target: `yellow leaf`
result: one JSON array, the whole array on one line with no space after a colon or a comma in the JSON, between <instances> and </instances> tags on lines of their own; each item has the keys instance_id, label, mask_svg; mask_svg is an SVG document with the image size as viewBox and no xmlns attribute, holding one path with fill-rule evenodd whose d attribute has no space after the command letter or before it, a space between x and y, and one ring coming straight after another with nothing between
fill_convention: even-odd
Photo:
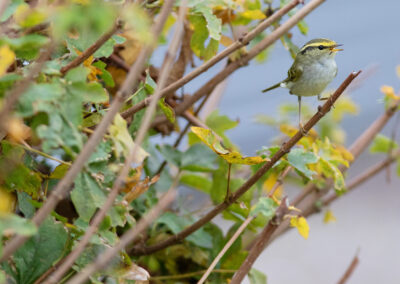
<instances>
[{"instance_id":1,"label":"yellow leaf","mask_svg":"<svg viewBox=\"0 0 400 284\"><path fill-rule=\"evenodd\" d=\"M334 216L332 211L331 210L327 210L325 213L323 221L326 224L332 222L336 222L336 217Z\"/></svg>"},{"instance_id":2,"label":"yellow leaf","mask_svg":"<svg viewBox=\"0 0 400 284\"><path fill-rule=\"evenodd\" d=\"M257 20L265 19L266 17L266 16L262 11L258 10L248 10L241 13L241 16L248 19Z\"/></svg>"},{"instance_id":3,"label":"yellow leaf","mask_svg":"<svg viewBox=\"0 0 400 284\"><path fill-rule=\"evenodd\" d=\"M396 72L398 77L400 78L400 66L399 64L396 68Z\"/></svg>"},{"instance_id":4,"label":"yellow leaf","mask_svg":"<svg viewBox=\"0 0 400 284\"><path fill-rule=\"evenodd\" d=\"M220 43L226 47L227 47L233 43L234 42L231 38L224 35L221 35Z\"/></svg>"},{"instance_id":5,"label":"yellow leaf","mask_svg":"<svg viewBox=\"0 0 400 284\"><path fill-rule=\"evenodd\" d=\"M393 87L385 85L383 86L382 86L380 90L385 96L395 100L399 100L400 98L400 96L395 95L395 93Z\"/></svg>"},{"instance_id":6,"label":"yellow leaf","mask_svg":"<svg viewBox=\"0 0 400 284\"><path fill-rule=\"evenodd\" d=\"M21 27L26 28L33 27L45 21L47 17L46 13L35 8L31 8L28 4L22 3L24 4L19 5L16 10L14 14L14 18L16 23Z\"/></svg>"},{"instance_id":7,"label":"yellow leaf","mask_svg":"<svg viewBox=\"0 0 400 284\"><path fill-rule=\"evenodd\" d=\"M267 159L258 156L252 157L243 157L240 152L235 151L231 151L225 148L221 143L217 136L211 130L199 127L191 127L192 132L196 134L201 140L205 144L210 148L217 154L224 159L229 163L234 164L240 164L253 165L261 163L267 161Z\"/></svg>"},{"instance_id":8,"label":"yellow leaf","mask_svg":"<svg viewBox=\"0 0 400 284\"><path fill-rule=\"evenodd\" d=\"M308 135L301 138L298 144L303 146L307 149L311 147L315 143L313 143L318 136L318 133L313 129L311 129L308 133ZM280 131L290 137L293 137L299 130L299 129L293 126L287 124L283 124L281 125L280 126Z\"/></svg>"},{"instance_id":9,"label":"yellow leaf","mask_svg":"<svg viewBox=\"0 0 400 284\"><path fill-rule=\"evenodd\" d=\"M305 218L303 217L301 217L295 216L291 218L290 223L291 226L296 228L301 236L305 239L307 239L309 234L309 226Z\"/></svg>"},{"instance_id":10,"label":"yellow leaf","mask_svg":"<svg viewBox=\"0 0 400 284\"><path fill-rule=\"evenodd\" d=\"M0 47L0 77L5 74L7 70L14 61L15 59L15 55L13 51L6 45Z\"/></svg>"},{"instance_id":11,"label":"yellow leaf","mask_svg":"<svg viewBox=\"0 0 400 284\"><path fill-rule=\"evenodd\" d=\"M274 187L276 183L278 178L278 174L274 172L265 180L265 181L263 185L263 189L268 193L272 192L271 191ZM275 191L273 195L276 198L280 199L282 196L283 190L283 186L281 185L279 185L277 189Z\"/></svg>"},{"instance_id":12,"label":"yellow leaf","mask_svg":"<svg viewBox=\"0 0 400 284\"><path fill-rule=\"evenodd\" d=\"M12 118L8 121L7 125L7 129L8 135L10 139L16 142L20 142L27 139L31 136L31 133L30 128L23 123L22 119L18 118Z\"/></svg>"},{"instance_id":13,"label":"yellow leaf","mask_svg":"<svg viewBox=\"0 0 400 284\"><path fill-rule=\"evenodd\" d=\"M109 132L112 139L114 143L114 148L116 156L119 157L123 154L126 158L135 145L129 133L127 126L127 122L118 114L114 118L113 124L109 128ZM142 147L138 147L137 153L135 158L134 163L141 164L145 158L149 155Z\"/></svg>"},{"instance_id":14,"label":"yellow leaf","mask_svg":"<svg viewBox=\"0 0 400 284\"><path fill-rule=\"evenodd\" d=\"M0 187L0 214L4 213L8 213L16 211L15 210L16 202L16 198L14 194Z\"/></svg>"}]
</instances>

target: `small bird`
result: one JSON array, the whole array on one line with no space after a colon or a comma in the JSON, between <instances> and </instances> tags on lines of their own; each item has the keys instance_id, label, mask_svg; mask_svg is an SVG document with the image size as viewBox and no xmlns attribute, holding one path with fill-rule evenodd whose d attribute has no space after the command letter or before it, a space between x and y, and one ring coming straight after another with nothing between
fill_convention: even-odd
<instances>
[{"instance_id":1,"label":"small bird","mask_svg":"<svg viewBox=\"0 0 400 284\"><path fill-rule=\"evenodd\" d=\"M320 94L335 77L337 74L337 66L335 60L336 52L343 50L336 48L342 45L331 40L323 38L317 38L306 43L297 54L293 64L288 71L288 77L282 81L262 91L263 93L279 87L288 88L290 93L298 96L299 112L299 125L302 132L304 132L301 122L301 96L318 96L318 100L322 100Z\"/></svg>"}]
</instances>

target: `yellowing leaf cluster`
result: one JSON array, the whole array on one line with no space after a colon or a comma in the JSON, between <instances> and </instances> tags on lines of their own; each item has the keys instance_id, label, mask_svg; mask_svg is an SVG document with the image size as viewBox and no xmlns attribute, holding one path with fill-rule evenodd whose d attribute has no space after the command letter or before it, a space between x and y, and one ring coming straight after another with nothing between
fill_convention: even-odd
<instances>
[{"instance_id":1,"label":"yellowing leaf cluster","mask_svg":"<svg viewBox=\"0 0 400 284\"><path fill-rule=\"evenodd\" d=\"M250 157L243 157L242 154L236 151L232 151L227 149L223 146L218 138L215 133L209 129L198 127L191 127L192 132L196 134L201 140L205 144L210 148L217 154L229 163L232 164L240 164L253 165L261 163L267 161L267 159L258 156Z\"/></svg>"},{"instance_id":2,"label":"yellowing leaf cluster","mask_svg":"<svg viewBox=\"0 0 400 284\"><path fill-rule=\"evenodd\" d=\"M292 218L291 216L290 223L291 227L295 227L298 231L299 234L305 239L307 239L309 235L309 231L310 229L306 219L304 217L294 216Z\"/></svg>"},{"instance_id":3,"label":"yellowing leaf cluster","mask_svg":"<svg viewBox=\"0 0 400 284\"><path fill-rule=\"evenodd\" d=\"M131 202L147 191L150 186L158 181L160 177L161 176L157 175L150 179L147 175L144 180L140 180L140 179L142 175L143 166L140 166L135 169L135 173L129 176L125 179L125 184L121 191L125 192L124 200L129 203Z\"/></svg>"}]
</instances>

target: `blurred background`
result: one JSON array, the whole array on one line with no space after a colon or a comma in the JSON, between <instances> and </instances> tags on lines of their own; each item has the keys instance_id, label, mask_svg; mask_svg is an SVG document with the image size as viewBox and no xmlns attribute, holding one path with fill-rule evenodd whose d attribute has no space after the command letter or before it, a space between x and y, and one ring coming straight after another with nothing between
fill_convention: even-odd
<instances>
[{"instance_id":1,"label":"blurred background","mask_svg":"<svg viewBox=\"0 0 400 284\"><path fill-rule=\"evenodd\" d=\"M358 249L360 261L348 283L400 283L400 197L400 181L394 172L396 166L392 166L392 181L387 183L384 172L334 203L331 208L337 219L336 223L323 224L323 214L315 215L308 219L310 230L309 240L305 240L292 230L281 237L265 250L255 264L255 268L265 272L268 277L268 283L337 283L349 265ZM336 58L339 70L336 78L330 86L333 90L353 71L363 69L365 80L360 79L360 86L351 92L351 98L361 107L358 116L351 116L344 119L342 126L347 134L346 144L350 145L374 119L383 113L382 94L379 90L382 85L390 85L399 91L400 79L396 76L395 67L400 64L400 49L399 18L400 4L398 0L377 1L353 0L327 1L305 19L310 28L307 37L300 34L297 29L293 29L293 42L300 46L312 38L326 37L343 44L344 51L340 52ZM237 143L246 154L253 154L264 145L268 145L275 133L273 129L254 123L254 115L261 113L275 115L279 105L288 101L296 103L297 97L289 95L286 89L279 89L273 92L263 94L259 91L283 79L292 62L290 55L279 42L272 49L267 61L262 64L253 64L238 71L230 79L219 107L221 113L240 120L239 126L229 132L231 139ZM350 178L377 162L378 156L365 154L351 167L348 176ZM393 131L395 117L382 132L388 136ZM315 107L318 103L315 98L310 97L303 100Z\"/></svg>"},{"instance_id":2,"label":"blurred background","mask_svg":"<svg viewBox=\"0 0 400 284\"><path fill-rule=\"evenodd\" d=\"M358 250L360 261L348 283L400 283L400 205L400 181L394 172L396 166L392 166L391 183L387 182L384 172L334 203L330 208L337 219L336 223L323 224L323 214L315 215L309 218L310 232L309 239L305 240L293 229L281 237L266 249L256 263L255 268L264 272L268 277L268 283L337 283L344 273ZM325 37L343 44L344 51L338 53L336 59L339 70L337 76L330 86L333 90L353 71L362 69L364 74L350 93L351 98L360 108L358 116L347 116L341 125L347 133L346 145L350 145L384 110L380 89L381 85L389 85L399 90L400 80L396 75L396 66L400 64L400 51L399 18L400 4L398 0L377 1L353 0L327 1L308 16L305 20L309 27L308 36L303 36L296 28L292 29L294 43L299 46L314 38ZM229 79L218 107L220 113L239 120L240 124L228 133L231 140L239 146L243 153L252 155L264 145L269 145L278 132L272 128L255 122L255 115L260 114L277 115L277 110L280 105L289 102L297 105L297 97L289 95L287 89L278 89L262 95L261 90L284 79L293 60L279 40L270 51L267 61L261 64L253 61L249 65L235 72ZM348 173L349 179L385 157L366 153L352 166ZM198 79L185 86L185 91L190 92L201 86L207 77L223 68L225 64L219 64ZM304 103L312 106L312 110L316 110L319 101L314 97L303 98ZM395 126L395 117L382 132L389 136ZM220 219L216 222L227 222Z\"/></svg>"}]
</instances>

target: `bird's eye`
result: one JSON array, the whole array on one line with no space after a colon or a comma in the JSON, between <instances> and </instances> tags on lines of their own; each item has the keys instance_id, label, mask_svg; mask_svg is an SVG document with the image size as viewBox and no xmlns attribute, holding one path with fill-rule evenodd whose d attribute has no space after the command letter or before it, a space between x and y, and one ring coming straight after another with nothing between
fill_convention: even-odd
<instances>
[{"instance_id":1,"label":"bird's eye","mask_svg":"<svg viewBox=\"0 0 400 284\"><path fill-rule=\"evenodd\" d=\"M320 49L318 50L323 50L325 48L323 47L325 46L321 45L317 47Z\"/></svg>"}]
</instances>

